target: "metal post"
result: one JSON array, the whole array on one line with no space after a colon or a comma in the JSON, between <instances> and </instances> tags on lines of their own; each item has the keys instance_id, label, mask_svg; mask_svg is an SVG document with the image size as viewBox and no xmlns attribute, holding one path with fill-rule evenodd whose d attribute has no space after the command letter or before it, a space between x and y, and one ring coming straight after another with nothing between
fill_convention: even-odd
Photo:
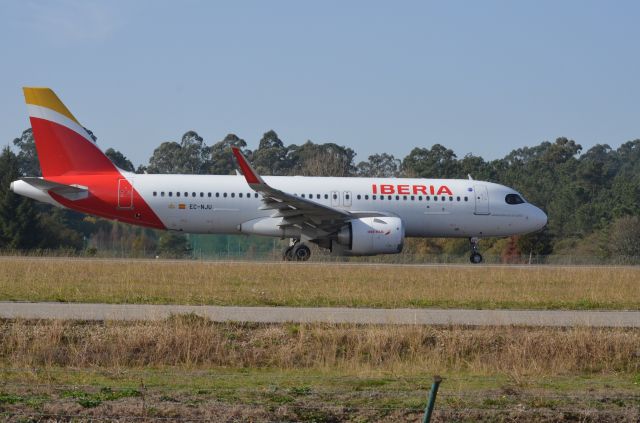
<instances>
[{"instance_id":1,"label":"metal post","mask_svg":"<svg viewBox=\"0 0 640 423\"><path fill-rule=\"evenodd\" d=\"M430 423L432 414L434 408L438 389L442 379L440 376L436 375L434 378L432 386L431 386L429 398L427 406L425 409L425 415L424 413L423 423Z\"/></svg>"}]
</instances>

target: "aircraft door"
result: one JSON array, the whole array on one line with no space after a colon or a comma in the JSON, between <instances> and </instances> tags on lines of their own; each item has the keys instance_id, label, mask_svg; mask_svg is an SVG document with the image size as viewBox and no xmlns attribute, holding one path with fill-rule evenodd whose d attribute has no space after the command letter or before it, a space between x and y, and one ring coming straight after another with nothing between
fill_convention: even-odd
<instances>
[{"instance_id":1,"label":"aircraft door","mask_svg":"<svg viewBox=\"0 0 640 423\"><path fill-rule=\"evenodd\" d=\"M337 207L340 206L340 193L337 191L332 191L331 194L331 204L333 207Z\"/></svg>"},{"instance_id":2,"label":"aircraft door","mask_svg":"<svg viewBox=\"0 0 640 423\"><path fill-rule=\"evenodd\" d=\"M118 208L123 209L129 209L133 208L133 188L129 180L125 179L118 179Z\"/></svg>"},{"instance_id":3,"label":"aircraft door","mask_svg":"<svg viewBox=\"0 0 640 423\"><path fill-rule=\"evenodd\" d=\"M486 185L474 185L475 209L475 214L480 215L486 215L490 214L488 190Z\"/></svg>"},{"instance_id":4,"label":"aircraft door","mask_svg":"<svg viewBox=\"0 0 640 423\"><path fill-rule=\"evenodd\" d=\"M352 203L351 193L350 191L347 191L343 192L343 205L346 207L351 207Z\"/></svg>"}]
</instances>

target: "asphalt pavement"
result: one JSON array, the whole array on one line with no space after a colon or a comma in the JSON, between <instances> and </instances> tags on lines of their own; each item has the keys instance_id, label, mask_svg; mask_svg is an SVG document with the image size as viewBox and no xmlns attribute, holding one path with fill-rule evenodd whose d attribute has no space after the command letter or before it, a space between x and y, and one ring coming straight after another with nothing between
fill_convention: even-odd
<instances>
[{"instance_id":1,"label":"asphalt pavement","mask_svg":"<svg viewBox=\"0 0 640 423\"><path fill-rule=\"evenodd\" d=\"M154 321L166 319L172 315L193 313L217 322L226 321L276 323L290 322L299 323L315 322L326 323L378 324L460 325L479 326L544 326L567 327L579 326L598 327L640 327L640 311L585 311L563 310L479 310L457 309L399 309L272 307L162 305L117 304L4 302L0 302L0 318L11 319L62 319L104 321L112 320L131 321Z\"/></svg>"}]
</instances>

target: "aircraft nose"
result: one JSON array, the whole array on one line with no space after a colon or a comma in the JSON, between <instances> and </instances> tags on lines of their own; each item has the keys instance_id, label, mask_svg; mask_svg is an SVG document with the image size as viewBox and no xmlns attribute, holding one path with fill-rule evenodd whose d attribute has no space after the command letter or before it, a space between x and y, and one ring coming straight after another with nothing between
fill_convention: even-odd
<instances>
[{"instance_id":1,"label":"aircraft nose","mask_svg":"<svg viewBox=\"0 0 640 423\"><path fill-rule=\"evenodd\" d=\"M536 230L541 229L547 224L548 218L546 214L540 209L534 206L534 212L532 213L531 220Z\"/></svg>"}]
</instances>

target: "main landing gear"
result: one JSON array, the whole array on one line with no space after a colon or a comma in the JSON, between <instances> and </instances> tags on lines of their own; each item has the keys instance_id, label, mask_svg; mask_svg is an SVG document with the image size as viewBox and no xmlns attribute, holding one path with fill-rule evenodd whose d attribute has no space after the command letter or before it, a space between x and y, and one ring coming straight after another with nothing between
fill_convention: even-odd
<instances>
[{"instance_id":1,"label":"main landing gear","mask_svg":"<svg viewBox=\"0 0 640 423\"><path fill-rule=\"evenodd\" d=\"M311 256L311 251L309 247L303 243L298 240L294 240L293 244L283 250L283 261L307 261Z\"/></svg>"},{"instance_id":2,"label":"main landing gear","mask_svg":"<svg viewBox=\"0 0 640 423\"><path fill-rule=\"evenodd\" d=\"M470 243L471 253L470 258L470 262L474 264L478 264L482 262L483 261L483 257L482 256L478 251L478 247L479 239L474 237L469 239Z\"/></svg>"}]
</instances>

